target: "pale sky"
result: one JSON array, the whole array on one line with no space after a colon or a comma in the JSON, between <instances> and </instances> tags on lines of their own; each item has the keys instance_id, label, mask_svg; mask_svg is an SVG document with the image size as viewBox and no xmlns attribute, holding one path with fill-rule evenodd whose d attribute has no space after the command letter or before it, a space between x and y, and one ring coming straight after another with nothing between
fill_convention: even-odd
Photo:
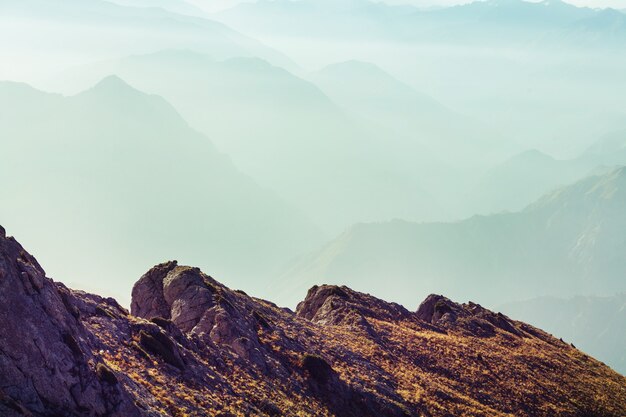
<instances>
[{"instance_id":1,"label":"pale sky","mask_svg":"<svg viewBox=\"0 0 626 417\"><path fill-rule=\"evenodd\" d=\"M229 8L239 3L246 2L252 2L255 0L187 0L188 3L194 4L207 11L212 12ZM470 3L474 0L378 0L393 4L412 4L423 7L444 6L448 6L456 4ZM575 4L576 6L599 7L612 7L616 9L626 9L626 0L564 0L568 3Z\"/></svg>"},{"instance_id":2,"label":"pale sky","mask_svg":"<svg viewBox=\"0 0 626 417\"><path fill-rule=\"evenodd\" d=\"M626 0L563 0L569 3L579 6L583 6L596 8L607 7L626 9ZM443 6L466 3L470 3L474 0L382 0L388 3L401 4L414 4L420 6Z\"/></svg>"},{"instance_id":3,"label":"pale sky","mask_svg":"<svg viewBox=\"0 0 626 417\"><path fill-rule=\"evenodd\" d=\"M187 2L195 5L209 12L213 12L231 7L242 2L252 2L255 0L186 0ZM374 0L377 1L384 1L391 4L413 4L422 7L445 6L457 4L469 3L474 0ZM626 9L626 0L563 0L569 3L579 6L584 6L596 8L609 7L620 9Z\"/></svg>"}]
</instances>

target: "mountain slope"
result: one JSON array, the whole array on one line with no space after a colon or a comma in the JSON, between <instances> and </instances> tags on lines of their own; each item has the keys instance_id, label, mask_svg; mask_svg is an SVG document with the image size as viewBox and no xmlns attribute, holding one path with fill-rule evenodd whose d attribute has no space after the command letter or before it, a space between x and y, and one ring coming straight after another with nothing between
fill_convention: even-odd
<instances>
[{"instance_id":1,"label":"mountain slope","mask_svg":"<svg viewBox=\"0 0 626 417\"><path fill-rule=\"evenodd\" d=\"M5 194L0 210L0 217L25 236L32 245L47 254L46 260L54 274L62 274L75 282L119 295L127 293L129 279L167 253L184 255L198 264L211 263L217 272L237 277L254 288L262 276L283 261L283 256L293 256L319 242L323 236L304 215L236 169L228 157L218 152L207 138L191 129L170 105L158 96L148 95L136 90L112 75L85 92L69 97L44 93L21 84L0 83L0 137L11 139L0 142L4 162L0 167L0 183ZM243 264L238 260L245 253L249 262ZM63 236L64 244L58 245L58 236Z\"/></svg>"},{"instance_id":2,"label":"mountain slope","mask_svg":"<svg viewBox=\"0 0 626 417\"><path fill-rule=\"evenodd\" d=\"M598 164L587 158L580 157L572 160L558 160L537 150L529 150L516 155L488 171L474 187L467 194L468 198L469 212L483 214L497 213L503 211L519 211L548 192L581 179L589 175ZM626 163L625 157L621 164Z\"/></svg>"},{"instance_id":3,"label":"mountain slope","mask_svg":"<svg viewBox=\"0 0 626 417\"><path fill-rule=\"evenodd\" d=\"M407 176L414 176L446 210L447 217L441 216L436 219L457 218L467 215L467 211L460 211L459 190L468 188L485 169L508 155L517 148L492 129L484 126L452 110L428 95L417 91L409 85L399 80L376 65L368 62L350 60L329 65L310 75L311 80L317 85L335 102L355 117L359 124L371 132L378 132L388 145L384 152L393 155L393 159L398 166L403 166ZM407 218L400 215L395 217Z\"/></svg>"},{"instance_id":4,"label":"mountain slope","mask_svg":"<svg viewBox=\"0 0 626 417\"><path fill-rule=\"evenodd\" d=\"M626 335L623 330L626 326L626 293L607 297L579 296L567 299L548 297L539 298L502 305L500 308L506 313L546 330L576 344L578 348L594 356L603 360L616 371L626 374Z\"/></svg>"},{"instance_id":5,"label":"mountain slope","mask_svg":"<svg viewBox=\"0 0 626 417\"><path fill-rule=\"evenodd\" d=\"M93 66L77 72L92 77L108 73L118 74L141 89L161 95L173 104L190 124L210 137L219 149L227 153L239 168L305 211L309 217L331 234L336 234L352 222L386 220L399 217L414 219L433 218L440 210L412 170L430 158L413 153L411 161L406 159L407 152L396 152L395 137L387 131L375 132L362 125L348 112L338 106L314 84L258 58L236 58L221 60L187 50L167 50L152 54L127 57L109 64ZM398 163L397 155L403 155L403 163Z\"/></svg>"},{"instance_id":6,"label":"mountain slope","mask_svg":"<svg viewBox=\"0 0 626 417\"><path fill-rule=\"evenodd\" d=\"M467 192L465 203L470 213L487 214L505 211L519 211L542 195L555 189L579 180L593 174L605 173L618 166L626 166L626 130L619 130L601 136L596 142L573 159L556 159L537 150L529 150L516 155L491 169Z\"/></svg>"},{"instance_id":7,"label":"mountain slope","mask_svg":"<svg viewBox=\"0 0 626 417\"><path fill-rule=\"evenodd\" d=\"M615 165L626 165L626 130L621 130L609 133L600 138L598 141L584 151L580 158L585 161L598 165L612 166Z\"/></svg>"},{"instance_id":8,"label":"mountain slope","mask_svg":"<svg viewBox=\"0 0 626 417\"><path fill-rule=\"evenodd\" d=\"M284 296L289 298L289 291L303 291L303 287L321 278L330 283L343 283L406 303L413 301L405 292L399 293L397 287L410 288L412 293L444 292L455 297L470 297L484 303L493 305L509 301L543 295L610 294L625 290L623 277L626 272L626 242L624 238L626 227L626 168L622 167L600 176L592 176L548 194L520 212L475 217L456 223L413 223L402 221L356 225L320 250L293 267L286 275ZM393 284L379 278L384 275L393 276Z\"/></svg>"},{"instance_id":9,"label":"mountain slope","mask_svg":"<svg viewBox=\"0 0 626 417\"><path fill-rule=\"evenodd\" d=\"M378 123L410 143L414 148L403 149L401 153L417 154L424 150L429 150L438 158L458 165L461 158L467 163L503 155L510 150L504 140L497 138L494 133L450 109L430 96L417 91L409 85L397 79L373 63L352 60L329 65L311 75L312 80L330 97L340 105L361 118L364 123Z\"/></svg>"},{"instance_id":10,"label":"mountain slope","mask_svg":"<svg viewBox=\"0 0 626 417\"><path fill-rule=\"evenodd\" d=\"M626 411L625 379L604 365L542 331L471 303L459 305L441 296L429 296L415 313L345 287L313 286L295 313L229 289L195 268L180 266L174 261L158 265L146 273L133 288L132 316L112 299L72 290L47 278L36 260L0 227L0 330L4 336L0 341L0 411L4 417L64 415L68 417L106 415L113 417L158 416L261 416L296 415L356 417L479 416L622 416Z\"/></svg>"},{"instance_id":11,"label":"mountain slope","mask_svg":"<svg viewBox=\"0 0 626 417\"><path fill-rule=\"evenodd\" d=\"M622 50L626 44L626 16L622 13L613 9L604 9L597 12L592 15L576 21L567 26L562 32L549 34L545 36L542 40L547 43L554 42L557 46L565 42L583 48L593 48L599 50L610 52L616 50Z\"/></svg>"},{"instance_id":12,"label":"mountain slope","mask_svg":"<svg viewBox=\"0 0 626 417\"><path fill-rule=\"evenodd\" d=\"M374 63L390 71L420 91L427 93L460 112L499 132L501 138L522 144L521 150L535 148L561 158L570 158L590 144L590 139L612 130L624 128L624 96L622 76L626 69L623 39L619 12L576 7L563 1L533 1L511 0L477 1L457 6L425 11L409 6L396 9L382 2L361 1L349 2L292 1L282 0L242 4L214 17L270 43L306 66L317 68L339 61L355 59ZM481 138L468 135L469 142Z\"/></svg>"}]
</instances>

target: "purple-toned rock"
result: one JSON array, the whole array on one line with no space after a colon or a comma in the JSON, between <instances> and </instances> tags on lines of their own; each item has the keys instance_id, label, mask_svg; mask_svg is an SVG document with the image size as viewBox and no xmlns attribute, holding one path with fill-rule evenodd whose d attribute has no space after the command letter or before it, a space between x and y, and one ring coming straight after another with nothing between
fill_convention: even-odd
<instances>
[{"instance_id":1,"label":"purple-toned rock","mask_svg":"<svg viewBox=\"0 0 626 417\"><path fill-rule=\"evenodd\" d=\"M0 412L3 417L37 415L130 417L143 415L125 391L117 382L114 372L103 373L100 359L94 353L95 347L89 332L82 326L80 303L71 291L45 277L45 273L34 258L30 255L12 238L7 238L3 228L0 232Z\"/></svg>"}]
</instances>

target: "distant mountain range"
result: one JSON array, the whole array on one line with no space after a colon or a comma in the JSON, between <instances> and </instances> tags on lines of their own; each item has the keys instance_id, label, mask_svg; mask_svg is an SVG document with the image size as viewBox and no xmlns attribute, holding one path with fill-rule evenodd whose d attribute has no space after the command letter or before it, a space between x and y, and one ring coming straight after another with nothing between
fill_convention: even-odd
<instances>
[{"instance_id":1,"label":"distant mountain range","mask_svg":"<svg viewBox=\"0 0 626 417\"><path fill-rule=\"evenodd\" d=\"M487 172L475 187L468 192L468 213L489 214L505 211L519 211L544 194L557 188L573 182L591 173L592 165L579 160L558 160L537 150L530 150L514 156L503 163L493 168Z\"/></svg>"},{"instance_id":2,"label":"distant mountain range","mask_svg":"<svg viewBox=\"0 0 626 417\"><path fill-rule=\"evenodd\" d=\"M595 14L584 19L572 23L560 34L551 34L546 36L544 40L552 42L576 44L580 47L585 47L605 49L610 51L614 48L623 49L626 43L626 14L613 9L605 9L596 12Z\"/></svg>"},{"instance_id":3,"label":"distant mountain range","mask_svg":"<svg viewBox=\"0 0 626 417\"><path fill-rule=\"evenodd\" d=\"M514 156L504 162L489 170L476 185L467 192L466 209L468 213L489 214L504 211L517 211L522 209L541 195L590 175L610 171L613 167L626 165L626 130L621 130L604 135L595 143L575 158L571 159L558 160L537 150L530 150Z\"/></svg>"},{"instance_id":4,"label":"distant mountain range","mask_svg":"<svg viewBox=\"0 0 626 417\"><path fill-rule=\"evenodd\" d=\"M624 15L610 9L600 10L579 7L560 1L527 2L520 0L478 1L463 5L426 10L408 6L391 6L381 2L360 1L334 2L277 0L242 4L212 16L218 20L272 44L306 67L319 68L337 61L352 59L374 63L403 80L409 85L499 133L501 138L521 145L519 150L535 148L561 158L571 158L589 145L591 139L610 131L626 128L623 110L625 106L622 75L626 70ZM468 133L468 137L474 140L478 138Z\"/></svg>"},{"instance_id":5,"label":"distant mountain range","mask_svg":"<svg viewBox=\"0 0 626 417\"><path fill-rule=\"evenodd\" d=\"M626 293L605 297L579 296L567 299L552 297L545 297L505 304L499 307L504 313L523 320L561 337L565 340L573 343L580 349L604 361L610 366L622 374L626 374L626 334L624 330L626 326Z\"/></svg>"},{"instance_id":6,"label":"distant mountain range","mask_svg":"<svg viewBox=\"0 0 626 417\"><path fill-rule=\"evenodd\" d=\"M129 278L167 252L213 267L219 275L226 274L251 283L261 283L261 277L284 262L285 256L294 256L319 244L324 236L305 215L239 171L225 155L217 151L208 138L190 128L174 109L160 97L142 93L112 75L90 89L71 97L45 93L18 83L0 83L0 138L0 152L4 161L0 167L0 182L4 195L0 216L12 227L18 228L33 247L47 247L45 258L52 272L62 271L70 281L91 282L94 288L106 291L114 281L119 288L129 284ZM239 259L245 252L247 261L243 264Z\"/></svg>"},{"instance_id":7,"label":"distant mountain range","mask_svg":"<svg viewBox=\"0 0 626 417\"><path fill-rule=\"evenodd\" d=\"M409 85L399 80L373 63L352 60L329 65L314 73L309 77L334 101L360 118L359 123L384 126L386 130L402 138L405 143L405 148L401 149L397 160L401 159L401 155L410 155L414 165L423 164L434 156L452 166L460 167L464 164L475 165L479 162L498 160L514 147L495 132L480 124L458 113L426 94L417 91ZM424 161L419 160L420 154L428 154ZM389 143L392 150L397 144ZM430 168L424 172L433 172Z\"/></svg>"},{"instance_id":8,"label":"distant mountain range","mask_svg":"<svg viewBox=\"0 0 626 417\"><path fill-rule=\"evenodd\" d=\"M626 379L597 360L537 328L486 309L475 303L459 304L439 295L429 295L415 311L342 286L312 286L295 312L225 286L197 268L171 261L155 265L133 285L130 313L111 298L74 290L48 278L37 260L0 226L0 416L64 416L155 417L159 416L220 417L245 416L273 417L282 416L393 417L503 416L534 417L570 416L621 417L626 413Z\"/></svg>"},{"instance_id":9,"label":"distant mountain range","mask_svg":"<svg viewBox=\"0 0 626 417\"><path fill-rule=\"evenodd\" d=\"M345 97L351 93L324 83L324 92L314 83L258 58L235 58L219 60L187 50L168 50L152 54L132 56L119 60L80 68L66 74L57 84L88 85L109 72L118 74L142 90L159 94L171 102L190 124L204 133L245 172L306 212L310 218L333 235L354 222L400 217L417 220L440 218L442 211L439 196L434 197L429 190L449 190L449 181L459 177L437 157L448 156L443 147L451 148L465 141L468 131L459 116L441 106L432 108L429 113L415 120L411 135L391 128L394 109L416 105L420 94L409 89L403 96L393 78L379 71L371 82L381 86L380 100L390 110L381 118L386 124L369 123L374 118L351 105L361 99ZM447 116L458 129L436 128ZM429 105L426 101L422 106L398 117L413 117ZM478 149L472 158L467 151L463 160L488 159ZM429 140L442 143L438 149L428 149L424 144ZM354 80L360 71L356 68L345 73L346 77ZM436 115L437 119L423 126L418 123ZM381 79L388 79L390 86L379 84ZM433 185L424 179L437 179Z\"/></svg>"},{"instance_id":10,"label":"distant mountain range","mask_svg":"<svg viewBox=\"0 0 626 417\"><path fill-rule=\"evenodd\" d=\"M532 43L541 38L556 36L562 39L568 34L577 34L568 42L572 46L593 46L606 39L605 33L620 37L626 34L619 12L611 9L600 10L580 7L558 0L535 2L520 0L499 0L477 1L456 6L424 10L407 5L399 6L369 1L322 2L314 0L279 0L263 1L243 3L214 15L217 19L234 27L245 28L250 32L261 35L319 36L333 38L388 39L417 42L433 41L442 43L483 44L491 45L504 43L522 45ZM325 30L321 32L317 29L323 21ZM586 42L579 43L583 35Z\"/></svg>"},{"instance_id":11,"label":"distant mountain range","mask_svg":"<svg viewBox=\"0 0 626 417\"><path fill-rule=\"evenodd\" d=\"M543 295L610 294L625 290L623 277L626 273L626 232L626 168L618 168L599 176L591 176L571 185L547 194L521 212L478 216L454 223L412 223L400 220L389 222L356 225L315 253L293 265L275 291L283 289L282 296L286 300L315 280L353 286L361 290L377 292L408 305L415 302L411 294L441 292L491 305ZM400 287L411 291L398 293Z\"/></svg>"}]
</instances>

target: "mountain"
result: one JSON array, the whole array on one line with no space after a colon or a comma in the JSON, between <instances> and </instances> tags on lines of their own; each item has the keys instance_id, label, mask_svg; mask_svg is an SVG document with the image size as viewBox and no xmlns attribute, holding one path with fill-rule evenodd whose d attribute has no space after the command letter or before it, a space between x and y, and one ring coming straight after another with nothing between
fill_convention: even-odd
<instances>
[{"instance_id":1,"label":"mountain","mask_svg":"<svg viewBox=\"0 0 626 417\"><path fill-rule=\"evenodd\" d=\"M548 192L576 181L589 175L596 164L580 158L569 160L558 160L537 150L529 150L514 156L490 170L484 175L476 186L468 192L468 211L473 213L488 214L504 211L519 211ZM626 163L625 157L623 163Z\"/></svg>"},{"instance_id":2,"label":"mountain","mask_svg":"<svg viewBox=\"0 0 626 417\"><path fill-rule=\"evenodd\" d=\"M118 77L109 76L87 91L69 97L41 92L26 85L6 82L0 84L0 137L9 139L0 142L0 152L4 160L0 167L0 183L4 194L0 217L46 255L46 261L54 274L62 274L82 287L86 286L120 296L130 284L129 279L166 253L179 254L201 265L211 265L217 273L236 277L254 287L262 284L261 277L290 257L310 249L323 240L323 234L302 213L239 171L225 155L217 151L209 139L189 127L172 106L160 97L143 93L131 87ZM244 253L248 262L238 261Z\"/></svg>"},{"instance_id":3,"label":"mountain","mask_svg":"<svg viewBox=\"0 0 626 417\"><path fill-rule=\"evenodd\" d=\"M293 294L321 277L328 283L342 283L362 290L374 292L403 303L411 303L413 293L443 292L459 298L472 298L488 305L492 305L544 295L611 294L625 290L623 279L626 269L624 232L626 228L626 168L620 167L600 176L593 176L547 194L520 212L478 216L454 223L413 223L399 220L390 222L356 225L318 251L292 265L274 291L293 302Z\"/></svg>"},{"instance_id":4,"label":"mountain","mask_svg":"<svg viewBox=\"0 0 626 417\"><path fill-rule=\"evenodd\" d=\"M548 34L543 41L554 42L564 41L572 44L576 44L580 47L593 48L604 50L609 52L615 49L623 49L626 44L626 16L622 13L613 9L602 9L591 15L570 24L561 33L555 34ZM552 39L553 35L557 39Z\"/></svg>"},{"instance_id":5,"label":"mountain","mask_svg":"<svg viewBox=\"0 0 626 417\"><path fill-rule=\"evenodd\" d=\"M356 60L351 60L330 65L310 75L310 79L317 85L335 102L356 117L360 125L384 138L388 145L385 153L392 154L396 164L405 166L406 175L414 176L445 209L447 218L457 218L467 212L457 210L460 206L458 189L467 189L486 168L510 154L517 146L507 141L497 132L458 113L426 94L417 91L409 85L399 80L375 64Z\"/></svg>"},{"instance_id":6,"label":"mountain","mask_svg":"<svg viewBox=\"0 0 626 417\"><path fill-rule=\"evenodd\" d=\"M0 227L0 318L0 413L5 417L107 415L112 417L171 416L301 415L358 417L477 416L514 415L523 417L564 416L622 416L626 411L625 378L589 356L538 329L472 303L460 305L442 296L430 295L415 312L345 287L314 286L294 312L226 287L197 269L170 261L151 268L134 286L131 314L112 299L70 289L47 278L39 263Z\"/></svg>"},{"instance_id":7,"label":"mountain","mask_svg":"<svg viewBox=\"0 0 626 417\"><path fill-rule=\"evenodd\" d=\"M337 105L313 83L260 59L242 57L220 60L188 50L169 50L147 55L131 56L105 65L99 64L68 75L76 80L86 76L87 82L107 72L119 74L140 89L161 95L173 104L190 124L210 137L219 149L227 153L239 168L300 208L332 236L354 222L386 220L401 217L418 220L431 219L441 211L437 201L431 197L417 175L410 175L410 171L420 167L419 161L429 161L429 157L416 155L400 164L396 158L404 149L396 149L397 140L387 131L373 131L364 126L347 110Z\"/></svg>"},{"instance_id":8,"label":"mountain","mask_svg":"<svg viewBox=\"0 0 626 417\"><path fill-rule=\"evenodd\" d=\"M572 26L603 15L604 11L580 7L558 0L535 2L520 0L499 0L477 1L449 7L422 9L406 5L401 6L364 0L356 1L330 2L310 0L272 0L238 4L230 9L214 14L215 18L234 27L244 28L260 36L283 36L300 37L311 36L347 39L367 39L422 42L427 41L437 41L467 43L486 42L491 45L507 42L521 45L549 32L568 30ZM324 32L320 32L317 24L326 23Z\"/></svg>"},{"instance_id":9,"label":"mountain","mask_svg":"<svg viewBox=\"0 0 626 417\"><path fill-rule=\"evenodd\" d=\"M625 105L621 77L626 70L626 62L619 20L611 12L579 7L560 1L535 2L518 0L477 1L467 4L428 10L405 5L399 9L381 2L354 1L335 6L326 2L281 0L242 4L213 16L217 19L267 42L285 52L304 67L319 68L338 61L355 60L371 62L395 75L420 92L437 99L462 114L499 133L501 139L522 145L515 152L527 149L537 149L561 159L571 158L590 145L593 138L611 131L625 128L623 112ZM467 141L484 139L468 132ZM596 18L606 23L591 24ZM456 127L454 123L447 123L448 128Z\"/></svg>"},{"instance_id":10,"label":"mountain","mask_svg":"<svg viewBox=\"0 0 626 417\"><path fill-rule=\"evenodd\" d=\"M204 18L179 14L158 7L130 7L99 0L67 0L60 2L50 2L43 0L25 0L20 2L0 1L0 22L2 36L13 39L10 44L3 44L0 48L0 56L13 64L2 68L0 78L32 83L48 78L54 73L79 65L97 61L114 59L131 54L147 53L169 48L193 49L222 59L238 56L257 56L287 67L294 67L293 63L283 55L253 39L243 35L220 23Z\"/></svg>"},{"instance_id":11,"label":"mountain","mask_svg":"<svg viewBox=\"0 0 626 417\"><path fill-rule=\"evenodd\" d=\"M462 165L461 159L470 164L477 159L493 160L511 150L504 140L488 129L452 110L428 95L417 91L409 85L397 79L373 63L352 60L329 65L311 75L311 79L331 98L337 103L360 117L362 121L378 124L393 132L414 148L401 149L400 153L415 155L429 150L437 157L453 165Z\"/></svg>"},{"instance_id":12,"label":"mountain","mask_svg":"<svg viewBox=\"0 0 626 417\"><path fill-rule=\"evenodd\" d=\"M597 358L601 358L610 366L617 371L626 374L626 336L623 331L626 326L626 294L622 293L617 295L604 297L580 296L566 299L551 297L538 298L506 304L499 307L506 313L538 326L548 331L574 343L579 348Z\"/></svg>"},{"instance_id":13,"label":"mountain","mask_svg":"<svg viewBox=\"0 0 626 417\"><path fill-rule=\"evenodd\" d=\"M534 149L523 152L512 157L491 169L470 189L466 195L467 200L462 204L467 205L466 210L471 213L489 214L504 211L519 211L542 195L555 189L577 181L592 174L606 173L617 166L626 166L626 130L619 130L604 135L575 158L567 159L556 159L544 153Z\"/></svg>"},{"instance_id":14,"label":"mountain","mask_svg":"<svg viewBox=\"0 0 626 417\"><path fill-rule=\"evenodd\" d=\"M592 145L581 155L581 159L588 161L597 165L622 165L626 164L626 130L619 130L605 135Z\"/></svg>"}]
</instances>

